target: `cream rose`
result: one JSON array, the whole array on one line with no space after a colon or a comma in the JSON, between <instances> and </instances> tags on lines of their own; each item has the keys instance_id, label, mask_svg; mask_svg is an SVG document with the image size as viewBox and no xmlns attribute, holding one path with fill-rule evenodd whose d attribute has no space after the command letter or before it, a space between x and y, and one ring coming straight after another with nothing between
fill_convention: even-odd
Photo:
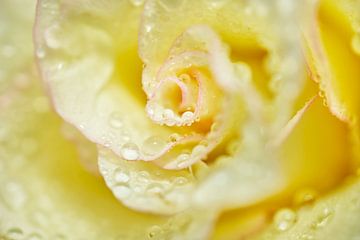
<instances>
[{"instance_id":1,"label":"cream rose","mask_svg":"<svg viewBox=\"0 0 360 240\"><path fill-rule=\"evenodd\" d=\"M7 220L0 228L9 239L178 239L237 239L241 238L294 239L328 238L336 228L344 236L356 236L356 229L351 222L356 218L346 209L350 195L352 208L357 209L356 180L340 188L338 183L356 171L359 155L359 94L358 73L359 17L355 1L214 1L131 1L39 0L37 6L34 39L38 73L31 59L30 21L34 16L25 14L27 9L16 1L3 3L5 27L3 49L5 80L4 94L1 100L2 114L3 162L1 215ZM66 123L56 117L39 87L41 79L53 107ZM336 187L340 190L331 197L321 197ZM339 57L347 63L340 64Z\"/></svg>"}]
</instances>

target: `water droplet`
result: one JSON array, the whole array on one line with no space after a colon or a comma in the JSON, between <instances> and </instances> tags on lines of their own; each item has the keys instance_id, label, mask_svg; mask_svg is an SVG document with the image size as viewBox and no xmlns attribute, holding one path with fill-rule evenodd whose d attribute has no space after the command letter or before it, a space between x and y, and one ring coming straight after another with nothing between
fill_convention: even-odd
<instances>
[{"instance_id":1,"label":"water droplet","mask_svg":"<svg viewBox=\"0 0 360 240\"><path fill-rule=\"evenodd\" d=\"M293 201L295 206L298 206L310 203L314 201L316 199L317 193L315 190L311 189L301 189L295 193Z\"/></svg>"},{"instance_id":2,"label":"water droplet","mask_svg":"<svg viewBox=\"0 0 360 240\"><path fill-rule=\"evenodd\" d=\"M216 8L220 8L222 7L230 1L228 0L206 0L206 2L211 6L209 7Z\"/></svg>"},{"instance_id":3,"label":"water droplet","mask_svg":"<svg viewBox=\"0 0 360 240\"><path fill-rule=\"evenodd\" d=\"M300 237L301 240L313 240L314 238L314 236L312 234L308 233L303 233Z\"/></svg>"},{"instance_id":4,"label":"water droplet","mask_svg":"<svg viewBox=\"0 0 360 240\"><path fill-rule=\"evenodd\" d=\"M58 25L54 25L50 27L44 32L44 38L47 45L50 48L56 49L60 47L60 42L58 36L57 38L57 34L59 30L59 26Z\"/></svg>"},{"instance_id":5,"label":"water droplet","mask_svg":"<svg viewBox=\"0 0 360 240\"><path fill-rule=\"evenodd\" d=\"M220 124L215 122L215 123L212 124L211 127L210 131L213 132L215 132L219 130L220 128Z\"/></svg>"},{"instance_id":6,"label":"water droplet","mask_svg":"<svg viewBox=\"0 0 360 240\"><path fill-rule=\"evenodd\" d=\"M176 133L172 134L171 134L169 138L170 142L173 142L174 143L180 140L181 139L181 135L180 135Z\"/></svg>"},{"instance_id":7,"label":"water droplet","mask_svg":"<svg viewBox=\"0 0 360 240\"><path fill-rule=\"evenodd\" d=\"M151 239L153 239L157 237L162 234L163 231L161 227L156 225L152 226L148 231L148 237Z\"/></svg>"},{"instance_id":8,"label":"water droplet","mask_svg":"<svg viewBox=\"0 0 360 240\"><path fill-rule=\"evenodd\" d=\"M184 177L177 177L173 180L173 184L177 186L181 186L185 185L188 181L188 179Z\"/></svg>"},{"instance_id":9,"label":"water droplet","mask_svg":"<svg viewBox=\"0 0 360 240\"><path fill-rule=\"evenodd\" d=\"M113 188L113 192L115 196L119 199L124 199L128 198L131 194L132 191L131 190L127 184L118 184Z\"/></svg>"},{"instance_id":10,"label":"water droplet","mask_svg":"<svg viewBox=\"0 0 360 240\"><path fill-rule=\"evenodd\" d=\"M293 210L286 208L280 210L275 214L274 219L274 223L278 231L285 231L291 228L294 224L296 220L296 214Z\"/></svg>"},{"instance_id":11,"label":"water droplet","mask_svg":"<svg viewBox=\"0 0 360 240\"><path fill-rule=\"evenodd\" d=\"M58 63L55 65L57 70L62 70L64 66L64 64L60 62L61 63Z\"/></svg>"},{"instance_id":12,"label":"water droplet","mask_svg":"<svg viewBox=\"0 0 360 240\"><path fill-rule=\"evenodd\" d=\"M14 240L21 239L23 235L23 231L19 228L15 227L14 228L10 228L6 233L6 237L10 239L16 239Z\"/></svg>"},{"instance_id":13,"label":"water droplet","mask_svg":"<svg viewBox=\"0 0 360 240\"><path fill-rule=\"evenodd\" d=\"M166 119L173 119L175 115L173 111L170 109L165 109L163 113L163 117Z\"/></svg>"},{"instance_id":14,"label":"water droplet","mask_svg":"<svg viewBox=\"0 0 360 240\"><path fill-rule=\"evenodd\" d=\"M177 158L176 160L177 162L177 166L178 168L182 168L186 167L188 163L188 159L190 158L190 155L186 153L182 153L184 154L180 154Z\"/></svg>"},{"instance_id":15,"label":"water droplet","mask_svg":"<svg viewBox=\"0 0 360 240\"><path fill-rule=\"evenodd\" d=\"M191 76L190 78L189 74L186 74L184 73L180 75L179 78L180 80L186 83L189 83L191 80Z\"/></svg>"},{"instance_id":16,"label":"water droplet","mask_svg":"<svg viewBox=\"0 0 360 240\"><path fill-rule=\"evenodd\" d=\"M137 178L136 176L138 182L147 183L149 182L150 175L149 174L147 171L141 171L137 174Z\"/></svg>"},{"instance_id":17,"label":"water droplet","mask_svg":"<svg viewBox=\"0 0 360 240\"><path fill-rule=\"evenodd\" d=\"M45 49L44 48L40 46L40 47L37 48L36 52L36 56L39 58L44 58L46 54Z\"/></svg>"},{"instance_id":18,"label":"water droplet","mask_svg":"<svg viewBox=\"0 0 360 240\"><path fill-rule=\"evenodd\" d=\"M351 41L352 48L355 53L360 55L360 33L358 34L356 34L352 39L352 43Z\"/></svg>"},{"instance_id":19,"label":"water droplet","mask_svg":"<svg viewBox=\"0 0 360 240\"><path fill-rule=\"evenodd\" d=\"M187 111L182 114L182 119L185 121L191 120L194 116L194 113L190 111Z\"/></svg>"},{"instance_id":20,"label":"water droplet","mask_svg":"<svg viewBox=\"0 0 360 240\"><path fill-rule=\"evenodd\" d=\"M145 31L148 33L152 30L153 26L149 24L146 24L145 27Z\"/></svg>"},{"instance_id":21,"label":"water droplet","mask_svg":"<svg viewBox=\"0 0 360 240\"><path fill-rule=\"evenodd\" d=\"M26 239L27 240L41 240L42 238L43 237L39 234L37 233L33 233L29 235Z\"/></svg>"},{"instance_id":22,"label":"water droplet","mask_svg":"<svg viewBox=\"0 0 360 240\"><path fill-rule=\"evenodd\" d=\"M167 11L178 10L182 7L184 1L182 0L158 0L161 6L167 10Z\"/></svg>"},{"instance_id":23,"label":"water droplet","mask_svg":"<svg viewBox=\"0 0 360 240\"><path fill-rule=\"evenodd\" d=\"M114 173L114 177L115 181L119 183L121 182L125 183L129 181L130 179L130 177L128 173L123 170L119 168L117 169L116 169Z\"/></svg>"},{"instance_id":24,"label":"water droplet","mask_svg":"<svg viewBox=\"0 0 360 240\"><path fill-rule=\"evenodd\" d=\"M194 156L199 156L205 152L206 151L206 147L202 145L198 145L193 149L192 154Z\"/></svg>"},{"instance_id":25,"label":"water droplet","mask_svg":"<svg viewBox=\"0 0 360 240\"><path fill-rule=\"evenodd\" d=\"M149 184L149 186L147 188L147 193L154 194L161 194L163 192L163 188L162 184L158 183L151 183L153 184Z\"/></svg>"},{"instance_id":26,"label":"water droplet","mask_svg":"<svg viewBox=\"0 0 360 240\"><path fill-rule=\"evenodd\" d=\"M139 151L138 146L132 143L127 143L123 145L121 149L121 153L124 159L129 160L137 160L139 156Z\"/></svg>"},{"instance_id":27,"label":"water droplet","mask_svg":"<svg viewBox=\"0 0 360 240\"><path fill-rule=\"evenodd\" d=\"M328 224L333 214L333 212L330 208L326 207L321 211L321 212L319 216L318 216L316 220L312 225L313 228L321 228Z\"/></svg>"},{"instance_id":28,"label":"water droplet","mask_svg":"<svg viewBox=\"0 0 360 240\"><path fill-rule=\"evenodd\" d=\"M139 6L143 5L145 0L130 0L130 1L135 7L139 7Z\"/></svg>"},{"instance_id":29,"label":"water droplet","mask_svg":"<svg viewBox=\"0 0 360 240\"><path fill-rule=\"evenodd\" d=\"M157 136L152 136L145 140L142 147L142 150L145 154L150 155L154 155L158 153L166 147L166 140L161 137Z\"/></svg>"},{"instance_id":30,"label":"water droplet","mask_svg":"<svg viewBox=\"0 0 360 240\"><path fill-rule=\"evenodd\" d=\"M123 126L122 117L121 119L121 114L118 112L114 112L110 115L109 120L109 122L110 126L117 129L122 127Z\"/></svg>"}]
</instances>

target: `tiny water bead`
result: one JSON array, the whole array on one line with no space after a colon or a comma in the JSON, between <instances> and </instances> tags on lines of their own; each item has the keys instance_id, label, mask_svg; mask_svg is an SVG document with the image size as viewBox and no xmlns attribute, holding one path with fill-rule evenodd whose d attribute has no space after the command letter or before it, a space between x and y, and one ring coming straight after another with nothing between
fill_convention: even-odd
<instances>
[{"instance_id":1,"label":"tiny water bead","mask_svg":"<svg viewBox=\"0 0 360 240\"><path fill-rule=\"evenodd\" d=\"M146 190L148 192L146 193L153 194L161 194L163 192L164 188L162 184L160 183L152 183L151 185L150 183Z\"/></svg>"},{"instance_id":2,"label":"tiny water bead","mask_svg":"<svg viewBox=\"0 0 360 240\"><path fill-rule=\"evenodd\" d=\"M41 59L45 57L46 56L46 52L44 48L40 46L40 47L37 48L36 52L36 56Z\"/></svg>"},{"instance_id":3,"label":"tiny water bead","mask_svg":"<svg viewBox=\"0 0 360 240\"><path fill-rule=\"evenodd\" d=\"M129 186L128 184L124 183L119 183L121 184L117 184L113 189L113 192L115 196L119 199L125 199L129 197L131 195L132 191Z\"/></svg>"},{"instance_id":4,"label":"tiny water bead","mask_svg":"<svg viewBox=\"0 0 360 240\"><path fill-rule=\"evenodd\" d=\"M182 116L183 121L187 121L191 120L194 116L194 113L190 111L187 111L183 113Z\"/></svg>"},{"instance_id":5,"label":"tiny water bead","mask_svg":"<svg viewBox=\"0 0 360 240\"><path fill-rule=\"evenodd\" d=\"M328 207L324 207L321 211L314 223L311 226L316 229L319 228L325 227L330 221L333 215L333 211L332 209Z\"/></svg>"},{"instance_id":6,"label":"tiny water bead","mask_svg":"<svg viewBox=\"0 0 360 240\"><path fill-rule=\"evenodd\" d=\"M8 231L6 233L6 237L10 239L14 239L15 240L20 239L22 238L24 234L22 230L22 229L15 227L8 229Z\"/></svg>"},{"instance_id":7,"label":"tiny water bead","mask_svg":"<svg viewBox=\"0 0 360 240\"><path fill-rule=\"evenodd\" d=\"M121 151L122 157L127 160L137 160L139 156L139 149L137 145L132 143L127 143L122 146Z\"/></svg>"},{"instance_id":8,"label":"tiny water bead","mask_svg":"<svg viewBox=\"0 0 360 240\"><path fill-rule=\"evenodd\" d=\"M199 156L205 152L206 152L206 147L202 145L198 145L193 149L192 154L192 156L196 157Z\"/></svg>"},{"instance_id":9,"label":"tiny water bead","mask_svg":"<svg viewBox=\"0 0 360 240\"><path fill-rule=\"evenodd\" d=\"M148 238L150 239L154 239L158 237L158 236L162 234L163 230L160 226L156 225L155 225L151 227L150 227L148 231Z\"/></svg>"},{"instance_id":10,"label":"tiny water bead","mask_svg":"<svg viewBox=\"0 0 360 240\"><path fill-rule=\"evenodd\" d=\"M282 209L277 212L276 213L274 217L274 222L275 226L278 231L285 231L289 229L293 226L296 221L297 215L296 217L296 213L292 210L288 208L283 208L285 209Z\"/></svg>"},{"instance_id":11,"label":"tiny water bead","mask_svg":"<svg viewBox=\"0 0 360 240\"><path fill-rule=\"evenodd\" d=\"M299 206L310 203L314 202L318 194L317 193L314 189L304 188L305 189L301 189L296 192L293 199L293 202L295 206Z\"/></svg>"},{"instance_id":12,"label":"tiny water bead","mask_svg":"<svg viewBox=\"0 0 360 240\"><path fill-rule=\"evenodd\" d=\"M176 160L177 164L178 169L179 168L182 168L186 165L188 160L189 160L190 156L190 155L186 153L183 153L179 155Z\"/></svg>"},{"instance_id":13,"label":"tiny water bead","mask_svg":"<svg viewBox=\"0 0 360 240\"><path fill-rule=\"evenodd\" d=\"M42 240L43 239L41 235L37 233L32 233L25 238L27 240Z\"/></svg>"},{"instance_id":14,"label":"tiny water bead","mask_svg":"<svg viewBox=\"0 0 360 240\"><path fill-rule=\"evenodd\" d=\"M168 11L179 10L179 8L181 8L184 2L184 0L170 0L172 1L166 0L158 0L159 4L166 10Z\"/></svg>"},{"instance_id":15,"label":"tiny water bead","mask_svg":"<svg viewBox=\"0 0 360 240\"><path fill-rule=\"evenodd\" d=\"M159 136L151 136L145 140L142 147L142 151L147 155L154 155L158 153L163 149L164 149L167 143L165 139Z\"/></svg>"},{"instance_id":16,"label":"tiny water bead","mask_svg":"<svg viewBox=\"0 0 360 240\"><path fill-rule=\"evenodd\" d=\"M122 127L123 126L122 117L121 119L121 114L117 112L112 112L114 113L110 114L109 121L110 126L116 129L118 129Z\"/></svg>"},{"instance_id":17,"label":"tiny water bead","mask_svg":"<svg viewBox=\"0 0 360 240\"><path fill-rule=\"evenodd\" d=\"M181 139L181 135L180 135L176 133L172 134L169 136L169 141L172 142L176 142L180 140Z\"/></svg>"},{"instance_id":18,"label":"tiny water bead","mask_svg":"<svg viewBox=\"0 0 360 240\"><path fill-rule=\"evenodd\" d=\"M212 8L220 8L222 7L230 1L228 0L205 0L209 5Z\"/></svg>"},{"instance_id":19,"label":"tiny water bead","mask_svg":"<svg viewBox=\"0 0 360 240\"><path fill-rule=\"evenodd\" d=\"M59 39L57 35L59 31L60 27L58 25L54 25L50 27L44 32L44 38L47 45L50 48L56 49L60 47L61 46L60 43Z\"/></svg>"},{"instance_id":20,"label":"tiny water bead","mask_svg":"<svg viewBox=\"0 0 360 240\"><path fill-rule=\"evenodd\" d=\"M136 7L142 6L144 4L145 0L130 0L130 3L134 5Z\"/></svg>"},{"instance_id":21,"label":"tiny water bead","mask_svg":"<svg viewBox=\"0 0 360 240\"><path fill-rule=\"evenodd\" d=\"M177 177L173 180L173 184L176 186L182 186L188 183L188 179L184 177Z\"/></svg>"},{"instance_id":22,"label":"tiny water bead","mask_svg":"<svg viewBox=\"0 0 360 240\"><path fill-rule=\"evenodd\" d=\"M127 183L130 179L130 177L128 173L121 169L116 169L114 172L114 178L116 182L121 183Z\"/></svg>"},{"instance_id":23,"label":"tiny water bead","mask_svg":"<svg viewBox=\"0 0 360 240\"><path fill-rule=\"evenodd\" d=\"M150 174L146 171L140 171L136 176L137 181L143 183L148 183L150 178Z\"/></svg>"}]
</instances>

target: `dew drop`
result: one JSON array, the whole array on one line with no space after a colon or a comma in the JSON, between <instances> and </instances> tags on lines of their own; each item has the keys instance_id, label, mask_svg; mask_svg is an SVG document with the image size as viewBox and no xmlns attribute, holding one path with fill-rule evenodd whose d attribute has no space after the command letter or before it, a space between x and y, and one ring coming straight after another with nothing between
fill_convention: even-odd
<instances>
[{"instance_id":1,"label":"dew drop","mask_svg":"<svg viewBox=\"0 0 360 240\"><path fill-rule=\"evenodd\" d=\"M129 160L137 160L139 156L139 151L138 146L132 143L127 143L123 145L121 149L121 153L124 159Z\"/></svg>"},{"instance_id":2,"label":"dew drop","mask_svg":"<svg viewBox=\"0 0 360 240\"><path fill-rule=\"evenodd\" d=\"M149 181L150 176L148 172L146 171L141 171L137 174L136 179L137 177L137 181L144 183L148 183Z\"/></svg>"},{"instance_id":3,"label":"dew drop","mask_svg":"<svg viewBox=\"0 0 360 240\"><path fill-rule=\"evenodd\" d=\"M177 186L181 186L185 185L188 181L188 179L184 177L177 177L173 180L173 184Z\"/></svg>"},{"instance_id":4,"label":"dew drop","mask_svg":"<svg viewBox=\"0 0 360 240\"><path fill-rule=\"evenodd\" d=\"M56 35L58 35L57 34L59 30L59 26L57 25L56 25L49 27L44 33L44 38L47 45L50 48L56 49L60 47L60 42Z\"/></svg>"},{"instance_id":5,"label":"dew drop","mask_svg":"<svg viewBox=\"0 0 360 240\"><path fill-rule=\"evenodd\" d=\"M153 183L149 185L146 190L148 192L146 193L155 194L161 194L163 191L163 186L159 183Z\"/></svg>"},{"instance_id":6,"label":"dew drop","mask_svg":"<svg viewBox=\"0 0 360 240\"><path fill-rule=\"evenodd\" d=\"M109 122L110 126L117 129L122 127L123 125L122 119L121 118L121 114L118 112L114 112L110 115L109 120Z\"/></svg>"},{"instance_id":7,"label":"dew drop","mask_svg":"<svg viewBox=\"0 0 360 240\"><path fill-rule=\"evenodd\" d=\"M26 239L27 240L39 240L43 239L41 235L37 233L33 233L29 235Z\"/></svg>"},{"instance_id":8,"label":"dew drop","mask_svg":"<svg viewBox=\"0 0 360 240\"><path fill-rule=\"evenodd\" d=\"M206 147L202 145L198 145L193 149L192 154L194 156L198 156L202 154L206 151Z\"/></svg>"},{"instance_id":9,"label":"dew drop","mask_svg":"<svg viewBox=\"0 0 360 240\"><path fill-rule=\"evenodd\" d=\"M136 7L142 6L143 5L145 0L130 0L131 4L132 4Z\"/></svg>"},{"instance_id":10,"label":"dew drop","mask_svg":"<svg viewBox=\"0 0 360 240\"><path fill-rule=\"evenodd\" d=\"M215 123L212 124L211 127L210 131L213 132L217 132L220 128L220 124L215 122Z\"/></svg>"},{"instance_id":11,"label":"dew drop","mask_svg":"<svg viewBox=\"0 0 360 240\"><path fill-rule=\"evenodd\" d=\"M181 139L181 135L180 135L176 133L172 134L171 134L169 138L170 142L174 142L173 143L177 142Z\"/></svg>"},{"instance_id":12,"label":"dew drop","mask_svg":"<svg viewBox=\"0 0 360 240\"><path fill-rule=\"evenodd\" d=\"M296 214L293 210L286 208L280 210L275 214L274 218L274 222L275 226L278 231L285 231L291 228L294 224L296 220Z\"/></svg>"},{"instance_id":13,"label":"dew drop","mask_svg":"<svg viewBox=\"0 0 360 240\"><path fill-rule=\"evenodd\" d=\"M169 11L178 10L180 10L178 9L182 7L184 1L182 0L158 0L160 5L166 10Z\"/></svg>"},{"instance_id":14,"label":"dew drop","mask_svg":"<svg viewBox=\"0 0 360 240\"><path fill-rule=\"evenodd\" d=\"M166 147L166 140L161 137L157 136L153 136L146 139L143 144L142 149L143 152L148 155L154 155L158 153Z\"/></svg>"},{"instance_id":15,"label":"dew drop","mask_svg":"<svg viewBox=\"0 0 360 240\"><path fill-rule=\"evenodd\" d=\"M147 33L151 32L151 31L153 27L152 25L148 24L145 25L145 30Z\"/></svg>"},{"instance_id":16,"label":"dew drop","mask_svg":"<svg viewBox=\"0 0 360 240\"><path fill-rule=\"evenodd\" d=\"M306 204L313 202L316 198L317 197L317 193L315 190L311 189L301 189L295 193L293 201L295 206L298 206Z\"/></svg>"},{"instance_id":17,"label":"dew drop","mask_svg":"<svg viewBox=\"0 0 360 240\"><path fill-rule=\"evenodd\" d=\"M182 119L185 121L191 120L194 116L194 113L190 111L187 111L182 114Z\"/></svg>"},{"instance_id":18,"label":"dew drop","mask_svg":"<svg viewBox=\"0 0 360 240\"><path fill-rule=\"evenodd\" d=\"M331 218L333 214L333 212L331 208L325 207L321 212L319 216L318 216L316 220L312 225L312 227L317 228L321 228L327 225Z\"/></svg>"},{"instance_id":19,"label":"dew drop","mask_svg":"<svg viewBox=\"0 0 360 240\"><path fill-rule=\"evenodd\" d=\"M116 182L121 183L127 183L130 179L130 177L128 173L123 170L119 168L115 170L114 174L114 178Z\"/></svg>"},{"instance_id":20,"label":"dew drop","mask_svg":"<svg viewBox=\"0 0 360 240\"><path fill-rule=\"evenodd\" d=\"M46 54L45 49L42 47L38 47L36 51L36 56L41 59L42 58L44 58Z\"/></svg>"},{"instance_id":21,"label":"dew drop","mask_svg":"<svg viewBox=\"0 0 360 240\"><path fill-rule=\"evenodd\" d=\"M182 168L186 166L188 162L188 160L190 157L190 155L186 153L182 153L184 154L181 154L178 156L176 162L177 160L177 166L178 168Z\"/></svg>"},{"instance_id":22,"label":"dew drop","mask_svg":"<svg viewBox=\"0 0 360 240\"><path fill-rule=\"evenodd\" d=\"M230 1L228 0L206 0L206 1L209 5L210 7L215 8L220 8L222 7Z\"/></svg>"},{"instance_id":23,"label":"dew drop","mask_svg":"<svg viewBox=\"0 0 360 240\"><path fill-rule=\"evenodd\" d=\"M125 199L129 197L132 191L131 190L127 184L118 184L113 188L113 192L115 196L119 199Z\"/></svg>"},{"instance_id":24,"label":"dew drop","mask_svg":"<svg viewBox=\"0 0 360 240\"><path fill-rule=\"evenodd\" d=\"M180 80L186 83L189 83L191 81L191 77L187 74L183 73L185 74L181 74L179 77Z\"/></svg>"},{"instance_id":25,"label":"dew drop","mask_svg":"<svg viewBox=\"0 0 360 240\"><path fill-rule=\"evenodd\" d=\"M312 234L308 233L304 233L300 235L300 239L303 240L313 240L314 238L314 236Z\"/></svg>"},{"instance_id":26,"label":"dew drop","mask_svg":"<svg viewBox=\"0 0 360 240\"><path fill-rule=\"evenodd\" d=\"M352 43L351 41L352 48L355 53L360 55L360 33L356 34L352 39Z\"/></svg>"},{"instance_id":27,"label":"dew drop","mask_svg":"<svg viewBox=\"0 0 360 240\"><path fill-rule=\"evenodd\" d=\"M21 239L23 235L23 231L19 228L15 227L14 228L10 228L6 233L6 237L8 237L10 239Z\"/></svg>"},{"instance_id":28,"label":"dew drop","mask_svg":"<svg viewBox=\"0 0 360 240\"><path fill-rule=\"evenodd\" d=\"M151 227L150 228L148 231L148 235L149 239L153 239L159 236L160 234L161 236L162 231L163 231L161 227L156 225L155 225Z\"/></svg>"},{"instance_id":29,"label":"dew drop","mask_svg":"<svg viewBox=\"0 0 360 240\"><path fill-rule=\"evenodd\" d=\"M166 119L170 119L174 118L175 114L174 113L171 109L165 109L163 113L164 118Z\"/></svg>"}]
</instances>

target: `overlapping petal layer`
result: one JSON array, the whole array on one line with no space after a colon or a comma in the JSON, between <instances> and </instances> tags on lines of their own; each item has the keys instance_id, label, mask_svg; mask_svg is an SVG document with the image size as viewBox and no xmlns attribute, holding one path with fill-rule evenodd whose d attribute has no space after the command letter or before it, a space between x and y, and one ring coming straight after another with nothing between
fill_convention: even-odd
<instances>
[{"instance_id":1,"label":"overlapping petal layer","mask_svg":"<svg viewBox=\"0 0 360 240\"><path fill-rule=\"evenodd\" d=\"M255 1L251 3L234 1L218 3L203 1L181 1L175 2L159 1L147 1L144 7L134 7L129 1L77 2L42 0L38 6L38 20L36 28L37 53L42 74L56 108L63 118L74 125L92 141L99 145L100 172L116 197L131 208L158 213L174 213L192 206L211 206L215 209L230 208L252 204L280 191L293 180L298 186L309 182L302 178L298 181L287 169L284 176L280 159L290 162L297 157L290 155L282 156L279 150L295 126L286 129L286 124L297 110L314 95L306 95L299 108L296 103L304 85L300 32L296 21L303 21L304 15L294 16L298 3L292 2L286 9L280 2ZM264 51L261 63L254 66L251 59ZM136 53L138 32L140 57L144 64L143 69ZM256 75L260 68L267 73L270 80L266 83L266 76ZM331 124L331 139L336 138L337 130ZM292 154L299 143L291 143L289 149ZM314 6L309 4L302 7L305 13ZM347 139L347 135L339 130L341 138ZM311 111L306 108L299 118ZM312 175L309 181L314 184L316 177ZM274 139L284 138L276 145ZM334 160L335 166L339 160L336 154ZM276 12L276 16L269 15L270 11ZM327 173L332 174L332 166Z\"/></svg>"}]
</instances>

